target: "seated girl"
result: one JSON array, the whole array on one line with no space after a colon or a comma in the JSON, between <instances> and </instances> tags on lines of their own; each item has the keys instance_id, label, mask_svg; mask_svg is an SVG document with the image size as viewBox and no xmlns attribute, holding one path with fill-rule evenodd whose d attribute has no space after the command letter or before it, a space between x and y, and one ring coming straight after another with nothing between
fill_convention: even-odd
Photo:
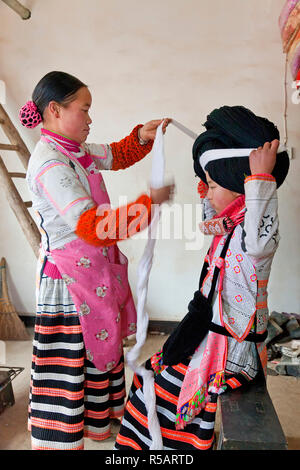
<instances>
[{"instance_id":1,"label":"seated girl","mask_svg":"<svg viewBox=\"0 0 300 470\"><path fill-rule=\"evenodd\" d=\"M209 450L213 449L215 420L218 395L255 382L260 377L265 380L267 358L265 342L268 318L267 287L273 258L279 244L277 189L283 182L288 172L289 162L287 153L279 148L279 133L274 124L241 106L225 107L212 111L204 125L206 129L196 140L193 147L194 170L200 179L199 192L204 203L203 208L204 221L199 225L204 234L213 236L209 251L206 256L198 290L189 305L189 313L196 311L199 315L198 325L190 329L192 337L180 337L182 329L178 329L176 342L173 335L168 339L163 348L146 362L146 368L154 370L155 377L156 409L160 427L162 450ZM115 448L121 450L131 449L144 450L151 447L153 437L149 432L142 377L135 375L133 380L120 430L116 440ZM198 302L200 296L211 299L211 321L207 322ZM201 338L193 352L186 348L197 336ZM216 266L219 270L217 281L213 281Z\"/></svg>"}]
</instances>

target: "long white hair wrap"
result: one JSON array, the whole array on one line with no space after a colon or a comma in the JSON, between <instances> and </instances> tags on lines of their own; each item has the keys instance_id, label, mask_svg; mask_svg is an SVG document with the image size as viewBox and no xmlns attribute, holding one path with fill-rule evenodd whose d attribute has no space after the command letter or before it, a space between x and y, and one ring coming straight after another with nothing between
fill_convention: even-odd
<instances>
[{"instance_id":1,"label":"long white hair wrap","mask_svg":"<svg viewBox=\"0 0 300 470\"><path fill-rule=\"evenodd\" d=\"M143 378L143 388L145 405L147 412L149 433L152 440L150 450L162 450L163 446L160 426L156 410L156 399L154 381L154 375L152 370L146 370L144 366L137 364L141 349L146 341L149 320L149 316L145 310L148 288L149 275L152 267L154 250L156 239L157 229L161 213L161 209L158 205L154 207L154 213L150 224L148 228L148 237L144 252L138 266L137 281L137 320L136 343L126 355L126 360L132 371ZM165 166L164 143L163 136L163 121L157 129L152 151L153 152L152 159L151 187L156 189L164 186ZM197 135L176 121L172 120L173 124L188 135L193 138Z\"/></svg>"},{"instance_id":2,"label":"long white hair wrap","mask_svg":"<svg viewBox=\"0 0 300 470\"><path fill-rule=\"evenodd\" d=\"M156 238L157 228L160 217L160 206L155 206L152 220L148 228L148 238L143 255L138 266L137 297L137 320L136 343L133 347L127 354L126 358L128 364L135 373L143 377L143 388L148 420L148 428L152 441L150 450L159 450L163 448L161 432L156 410L156 401L154 383L154 376L152 370L146 370L144 366L137 364L141 349L145 343L148 329L149 317L145 310L146 301L148 289L149 274L152 266L154 249ZM157 129L152 151L152 164L151 187L156 188L161 188L164 184L164 176L165 162L163 140L162 123Z\"/></svg>"}]
</instances>

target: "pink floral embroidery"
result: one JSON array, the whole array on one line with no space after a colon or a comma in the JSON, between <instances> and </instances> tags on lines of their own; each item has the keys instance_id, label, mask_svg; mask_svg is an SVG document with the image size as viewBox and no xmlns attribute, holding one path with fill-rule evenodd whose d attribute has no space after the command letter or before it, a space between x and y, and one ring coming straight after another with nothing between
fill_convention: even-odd
<instances>
[{"instance_id":1,"label":"pink floral embroidery","mask_svg":"<svg viewBox=\"0 0 300 470\"><path fill-rule=\"evenodd\" d=\"M221 269L224 263L224 259L220 257L216 259L215 264L219 269Z\"/></svg>"},{"instance_id":2,"label":"pink floral embroidery","mask_svg":"<svg viewBox=\"0 0 300 470\"><path fill-rule=\"evenodd\" d=\"M132 332L136 332L136 323L130 323L129 326L129 330Z\"/></svg>"},{"instance_id":3,"label":"pink floral embroidery","mask_svg":"<svg viewBox=\"0 0 300 470\"><path fill-rule=\"evenodd\" d=\"M106 329L102 329L100 332L95 335L97 339L99 339L103 341L107 339L109 335L108 336L108 331Z\"/></svg>"},{"instance_id":4,"label":"pink floral embroidery","mask_svg":"<svg viewBox=\"0 0 300 470\"><path fill-rule=\"evenodd\" d=\"M237 254L236 257L237 261L239 262L243 261L243 258L242 254Z\"/></svg>"},{"instance_id":5,"label":"pink floral embroidery","mask_svg":"<svg viewBox=\"0 0 300 470\"><path fill-rule=\"evenodd\" d=\"M235 299L237 302L241 302L243 299L241 295L237 295L236 294Z\"/></svg>"},{"instance_id":6,"label":"pink floral embroidery","mask_svg":"<svg viewBox=\"0 0 300 470\"><path fill-rule=\"evenodd\" d=\"M87 348L86 353L87 358L89 361L93 361L93 356L92 352L88 349Z\"/></svg>"},{"instance_id":7,"label":"pink floral embroidery","mask_svg":"<svg viewBox=\"0 0 300 470\"><path fill-rule=\"evenodd\" d=\"M239 266L235 266L234 268L234 272L238 274L238 272L239 274L241 270Z\"/></svg>"},{"instance_id":8,"label":"pink floral embroidery","mask_svg":"<svg viewBox=\"0 0 300 470\"><path fill-rule=\"evenodd\" d=\"M109 371L115 366L115 361L110 361L110 362L106 364L106 370Z\"/></svg>"},{"instance_id":9,"label":"pink floral embroidery","mask_svg":"<svg viewBox=\"0 0 300 470\"><path fill-rule=\"evenodd\" d=\"M104 298L106 294L106 292L108 288L109 287L107 287L103 285L104 286L100 286L96 288L96 293L99 297Z\"/></svg>"},{"instance_id":10,"label":"pink floral embroidery","mask_svg":"<svg viewBox=\"0 0 300 470\"><path fill-rule=\"evenodd\" d=\"M72 277L70 277L70 276L66 274L62 274L62 277L66 284L67 285L73 284L73 283L77 281Z\"/></svg>"},{"instance_id":11,"label":"pink floral embroidery","mask_svg":"<svg viewBox=\"0 0 300 470\"><path fill-rule=\"evenodd\" d=\"M81 257L79 261L76 262L77 266L81 266L87 268L89 268L91 264L91 262L89 258L85 257Z\"/></svg>"},{"instance_id":12,"label":"pink floral embroidery","mask_svg":"<svg viewBox=\"0 0 300 470\"><path fill-rule=\"evenodd\" d=\"M90 309L86 302L86 300L84 303L80 305L79 316L89 315L88 314L90 313Z\"/></svg>"}]
</instances>

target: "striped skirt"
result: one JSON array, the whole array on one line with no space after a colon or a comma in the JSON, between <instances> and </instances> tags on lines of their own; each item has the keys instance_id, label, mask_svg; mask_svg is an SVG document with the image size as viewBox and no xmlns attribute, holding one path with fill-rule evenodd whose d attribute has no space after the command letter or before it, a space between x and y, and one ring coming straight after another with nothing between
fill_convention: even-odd
<instances>
[{"instance_id":1,"label":"striped skirt","mask_svg":"<svg viewBox=\"0 0 300 470\"><path fill-rule=\"evenodd\" d=\"M117 366L110 372L100 372L86 357L81 328L76 310L64 281L60 279L52 279L43 274L38 296L38 304L34 334L29 404L29 416L28 425L32 438L32 449L41 450L79 450L84 448L84 437L88 437L94 440L103 440L111 436L110 427L111 418L120 418L124 412L125 383L124 370L124 361L122 357Z\"/></svg>"},{"instance_id":2,"label":"striped skirt","mask_svg":"<svg viewBox=\"0 0 300 470\"><path fill-rule=\"evenodd\" d=\"M163 450L183 450L187 451L196 450L213 450L215 437L214 432L218 397L216 393L210 395L210 400L205 407L183 430L176 430L175 425L176 412L178 399L182 384L188 365L188 361L174 366L169 366L155 377L156 408L163 442ZM143 378L134 374L134 376L120 430L115 443L115 450L149 450L151 443L151 438L148 429L148 423L143 390ZM227 393L238 387L249 385L249 377L242 373L227 375ZM151 369L151 362L149 359L145 364L146 369Z\"/></svg>"}]
</instances>

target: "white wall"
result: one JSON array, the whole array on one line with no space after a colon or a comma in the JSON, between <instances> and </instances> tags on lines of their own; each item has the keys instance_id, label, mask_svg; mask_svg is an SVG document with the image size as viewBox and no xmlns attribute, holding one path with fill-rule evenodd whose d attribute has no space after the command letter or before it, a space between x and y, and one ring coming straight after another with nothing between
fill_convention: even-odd
<instances>
[{"instance_id":1,"label":"white wall","mask_svg":"<svg viewBox=\"0 0 300 470\"><path fill-rule=\"evenodd\" d=\"M39 137L39 129L29 130L22 128L17 119L18 110L31 96L34 86L43 75L52 70L61 70L74 74L89 85L93 98L92 114L93 124L89 140L100 143L118 140L127 134L135 124L159 117L173 117L198 133L203 131L202 124L210 110L223 105L243 105L275 122L283 135L283 104L284 58L278 26L278 17L285 0L217 0L210 2L203 0L154 0L150 2L134 0L88 0L22 0L23 4L32 10L31 19L24 21L0 1L0 78L6 82L7 90L6 109L31 151ZM270 310L299 312L299 184L300 138L298 129L300 105L292 104L291 76L288 70L288 143L296 149L287 181L279 191L281 230L281 243L275 258L270 283ZM208 242L198 251L186 251L186 239L176 240L158 240L156 255L149 285L148 306L151 319L177 320L182 317L197 285L199 273ZM35 257L2 193L0 197L0 256L6 256L9 270L9 284L12 298L19 313L33 313L34 306ZM198 204L197 180L194 176L191 154L192 140L170 125L165 140L168 175L174 177L177 185L176 204ZM117 173L107 172L104 176L114 205L118 203L118 195L126 195L132 200L147 188L151 166L150 157L131 168ZM138 239L123 242L121 248L130 259L130 279L135 291L137 266L146 240ZM16 155L1 151L9 169L22 169ZM22 194L28 198L27 187L21 187Z\"/></svg>"}]
</instances>

